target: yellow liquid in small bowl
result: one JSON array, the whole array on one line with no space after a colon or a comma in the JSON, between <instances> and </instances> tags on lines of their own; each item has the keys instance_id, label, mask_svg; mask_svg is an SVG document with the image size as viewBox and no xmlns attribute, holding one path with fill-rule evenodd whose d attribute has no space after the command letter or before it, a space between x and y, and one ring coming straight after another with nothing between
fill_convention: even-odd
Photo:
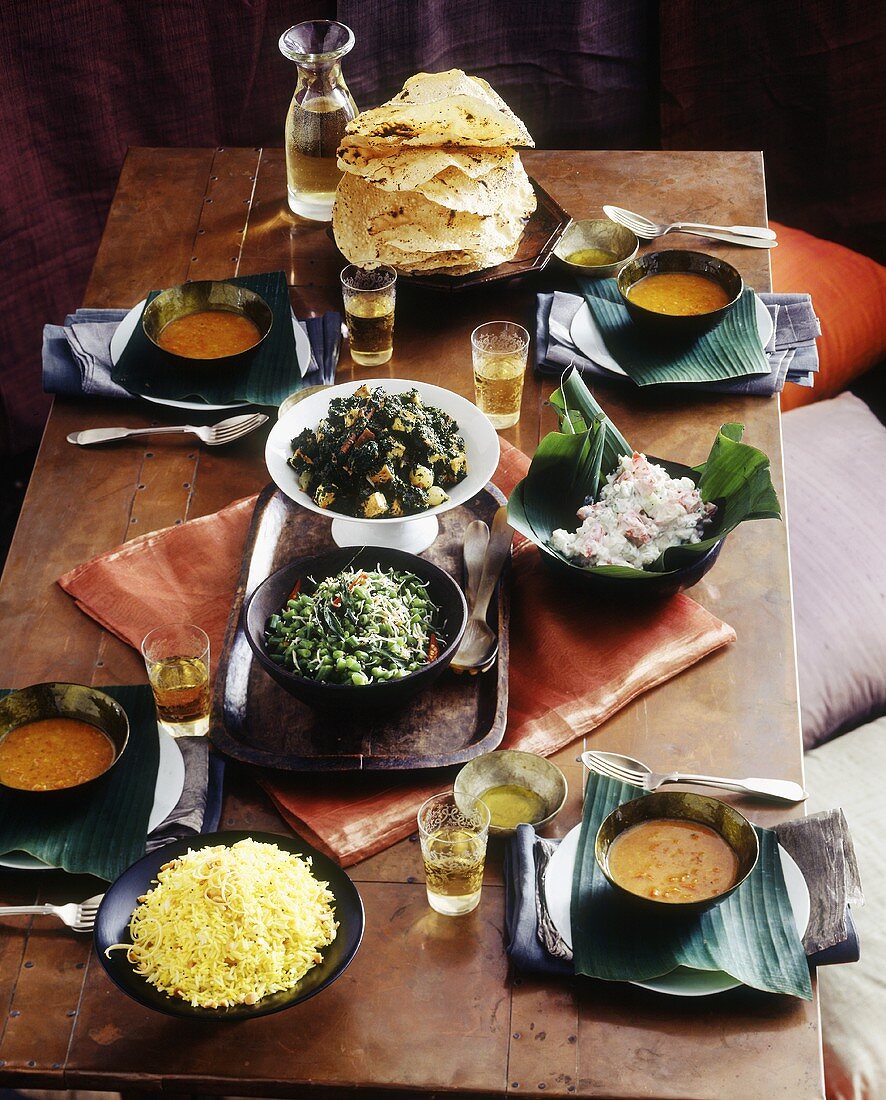
<instances>
[{"instance_id":1,"label":"yellow liquid in small bowl","mask_svg":"<svg viewBox=\"0 0 886 1100\"><path fill-rule=\"evenodd\" d=\"M491 819L490 823L493 827L511 829L522 823L533 824L546 816L546 807L543 799L535 792L518 784L507 784L493 787L482 793L478 800L484 802L490 811Z\"/></svg>"},{"instance_id":2,"label":"yellow liquid in small bowl","mask_svg":"<svg viewBox=\"0 0 886 1100\"><path fill-rule=\"evenodd\" d=\"M565 257L567 262L577 265L588 267L609 265L617 262L617 256L613 252L598 248L584 248L573 251Z\"/></svg>"}]
</instances>

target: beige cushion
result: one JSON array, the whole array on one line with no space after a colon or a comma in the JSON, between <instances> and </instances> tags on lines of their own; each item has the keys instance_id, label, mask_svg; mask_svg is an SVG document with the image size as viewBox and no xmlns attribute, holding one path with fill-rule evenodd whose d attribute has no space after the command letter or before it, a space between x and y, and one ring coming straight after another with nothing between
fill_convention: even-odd
<instances>
[{"instance_id":1,"label":"beige cushion","mask_svg":"<svg viewBox=\"0 0 886 1100\"><path fill-rule=\"evenodd\" d=\"M860 939L861 957L858 963L822 967L818 969L828 1100L875 1100L886 1096L886 887L886 848L883 841L884 820L882 784L886 769L886 718L881 718L808 752L805 759L809 813L841 806L846 816L857 855L865 898L864 908L852 910Z\"/></svg>"},{"instance_id":2,"label":"beige cushion","mask_svg":"<svg viewBox=\"0 0 886 1100\"><path fill-rule=\"evenodd\" d=\"M863 401L850 393L789 412L783 418L787 507L796 623L800 698L804 738L807 749L831 737L834 733L886 712L886 429Z\"/></svg>"}]
</instances>

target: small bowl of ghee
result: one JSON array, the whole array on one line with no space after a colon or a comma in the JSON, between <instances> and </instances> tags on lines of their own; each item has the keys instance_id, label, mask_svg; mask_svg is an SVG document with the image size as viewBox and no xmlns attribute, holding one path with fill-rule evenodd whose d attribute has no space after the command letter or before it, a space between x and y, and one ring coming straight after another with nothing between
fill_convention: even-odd
<instances>
[{"instance_id":1,"label":"small bowl of ghee","mask_svg":"<svg viewBox=\"0 0 886 1100\"><path fill-rule=\"evenodd\" d=\"M490 810L490 836L512 836L519 824L527 823L537 828L547 824L557 815L564 804L568 793L566 779L562 771L549 760L533 753L516 750L497 750L477 757L466 764L457 775L454 786L456 804L462 799L483 801Z\"/></svg>"},{"instance_id":2,"label":"small bowl of ghee","mask_svg":"<svg viewBox=\"0 0 886 1100\"><path fill-rule=\"evenodd\" d=\"M616 276L623 266L636 256L639 248L639 240L630 230L608 219L588 219L573 222L562 236L553 253L563 265L577 275L594 278L604 278Z\"/></svg>"}]
</instances>

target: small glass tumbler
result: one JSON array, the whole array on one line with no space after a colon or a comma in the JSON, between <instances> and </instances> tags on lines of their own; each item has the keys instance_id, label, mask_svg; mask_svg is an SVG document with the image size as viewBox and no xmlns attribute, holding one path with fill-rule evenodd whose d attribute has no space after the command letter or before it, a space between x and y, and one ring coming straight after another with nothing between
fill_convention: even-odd
<instances>
[{"instance_id":1,"label":"small glass tumbler","mask_svg":"<svg viewBox=\"0 0 886 1100\"><path fill-rule=\"evenodd\" d=\"M479 326L472 332L471 339L476 404L497 431L514 426L519 421L523 386L529 343L529 333L524 327L509 321L491 321Z\"/></svg>"},{"instance_id":2,"label":"small glass tumbler","mask_svg":"<svg viewBox=\"0 0 886 1100\"><path fill-rule=\"evenodd\" d=\"M208 636L201 628L188 624L172 624L155 628L144 637L141 647L154 697L159 726L174 737L207 735L208 731L211 695L209 674L210 664L210 645Z\"/></svg>"},{"instance_id":3,"label":"small glass tumbler","mask_svg":"<svg viewBox=\"0 0 886 1100\"><path fill-rule=\"evenodd\" d=\"M343 269L340 275L351 357L355 363L365 366L377 366L388 362L392 355L397 272L392 267L382 266L369 270L352 264Z\"/></svg>"},{"instance_id":4,"label":"small glass tumbler","mask_svg":"<svg viewBox=\"0 0 886 1100\"><path fill-rule=\"evenodd\" d=\"M429 906L438 913L451 916L467 914L476 908L480 900L490 815L488 807L482 801L461 799L458 805L452 792L433 796L424 802L418 812L417 818Z\"/></svg>"}]
</instances>

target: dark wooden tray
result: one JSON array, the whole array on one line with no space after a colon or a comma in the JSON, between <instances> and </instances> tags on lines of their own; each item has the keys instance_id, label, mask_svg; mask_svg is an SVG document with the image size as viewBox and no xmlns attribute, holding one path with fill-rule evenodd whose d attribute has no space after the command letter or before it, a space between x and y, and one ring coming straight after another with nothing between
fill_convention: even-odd
<instances>
[{"instance_id":1,"label":"dark wooden tray","mask_svg":"<svg viewBox=\"0 0 886 1100\"><path fill-rule=\"evenodd\" d=\"M271 484L259 496L247 540L242 567L215 681L210 728L211 742L225 755L246 763L287 772L419 769L458 764L497 747L504 735L507 707L507 676L509 655L507 569L488 616L500 635L498 661L490 672L476 676L458 675L448 670L434 685L396 711L380 715L333 715L312 711L273 681L254 659L240 623L243 600L270 573L294 559L335 549L330 533L330 519L297 506ZM489 524L505 497L492 485L464 504L439 515L440 534L424 555L462 581L464 532L471 521L480 518Z\"/></svg>"}]
</instances>

